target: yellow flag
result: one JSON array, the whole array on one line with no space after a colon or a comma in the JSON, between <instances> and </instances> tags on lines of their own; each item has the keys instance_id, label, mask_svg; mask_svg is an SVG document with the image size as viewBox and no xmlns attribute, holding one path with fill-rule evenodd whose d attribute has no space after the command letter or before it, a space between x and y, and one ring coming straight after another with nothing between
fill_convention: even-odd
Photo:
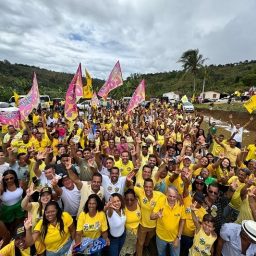
<instances>
[{"instance_id":1,"label":"yellow flag","mask_svg":"<svg viewBox=\"0 0 256 256\"><path fill-rule=\"evenodd\" d=\"M15 106L18 107L19 103L19 95L14 91L13 91L15 102Z\"/></svg>"},{"instance_id":2,"label":"yellow flag","mask_svg":"<svg viewBox=\"0 0 256 256\"><path fill-rule=\"evenodd\" d=\"M250 114L255 110L256 110L256 95L252 96L248 101L246 101L243 105L247 110Z\"/></svg>"},{"instance_id":3,"label":"yellow flag","mask_svg":"<svg viewBox=\"0 0 256 256\"><path fill-rule=\"evenodd\" d=\"M187 102L188 102L188 99L186 95L184 95L181 99L182 103Z\"/></svg>"},{"instance_id":4,"label":"yellow flag","mask_svg":"<svg viewBox=\"0 0 256 256\"><path fill-rule=\"evenodd\" d=\"M191 99L191 102L194 103L195 101L195 93L194 93Z\"/></svg>"},{"instance_id":5,"label":"yellow flag","mask_svg":"<svg viewBox=\"0 0 256 256\"><path fill-rule=\"evenodd\" d=\"M83 98L87 98L91 99L93 95L92 83L92 79L90 75L86 69L85 68L86 76L86 84L83 88Z\"/></svg>"}]
</instances>

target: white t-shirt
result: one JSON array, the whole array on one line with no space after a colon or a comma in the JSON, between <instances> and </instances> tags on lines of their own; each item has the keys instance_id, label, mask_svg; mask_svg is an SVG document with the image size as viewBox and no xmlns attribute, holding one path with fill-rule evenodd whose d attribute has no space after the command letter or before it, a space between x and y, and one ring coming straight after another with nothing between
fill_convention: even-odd
<instances>
[{"instance_id":1,"label":"white t-shirt","mask_svg":"<svg viewBox=\"0 0 256 256\"><path fill-rule=\"evenodd\" d=\"M75 184L73 190L70 190L64 187L62 187L62 193L61 198L63 202L64 206L64 211L68 212L71 216L76 216L77 214L80 202L81 195L79 190L77 188Z\"/></svg>"},{"instance_id":2,"label":"white t-shirt","mask_svg":"<svg viewBox=\"0 0 256 256\"><path fill-rule=\"evenodd\" d=\"M234 126L235 127L231 128L231 137L237 130L238 132L238 133L234 135L233 139L237 140L236 141L241 143L242 141L243 131L243 127L242 127L238 129Z\"/></svg>"},{"instance_id":3,"label":"white t-shirt","mask_svg":"<svg viewBox=\"0 0 256 256\"><path fill-rule=\"evenodd\" d=\"M10 163L6 163L5 161L5 163L0 165L0 176L1 178L3 174L6 170L10 169L9 164Z\"/></svg>"},{"instance_id":4,"label":"white t-shirt","mask_svg":"<svg viewBox=\"0 0 256 256\"><path fill-rule=\"evenodd\" d=\"M110 197L113 193L118 193L122 195L122 196L124 195L124 191L126 182L126 178L125 176L119 177L117 183L113 184L112 183L109 177L105 175L102 175L102 185L104 189L104 194L106 202L108 202Z\"/></svg>"},{"instance_id":5,"label":"white t-shirt","mask_svg":"<svg viewBox=\"0 0 256 256\"><path fill-rule=\"evenodd\" d=\"M125 227L126 217L123 211L121 211L121 216L114 210L113 209L113 213L111 217L110 218L107 213L107 216L107 217L110 229L110 234L114 237L119 237L124 233Z\"/></svg>"},{"instance_id":6,"label":"white t-shirt","mask_svg":"<svg viewBox=\"0 0 256 256\"><path fill-rule=\"evenodd\" d=\"M3 204L7 206L9 206L13 205L17 203L22 199L23 189L19 187L20 188L18 188L14 191L9 191L8 189L4 192L3 193L0 198L1 199Z\"/></svg>"},{"instance_id":7,"label":"white t-shirt","mask_svg":"<svg viewBox=\"0 0 256 256\"><path fill-rule=\"evenodd\" d=\"M51 182L51 180L47 179L47 178L44 172L42 172L40 178L39 176L40 184L41 185L44 187L47 186L49 187L52 187ZM55 175L54 177L58 180L62 178L60 176L55 174Z\"/></svg>"}]
</instances>

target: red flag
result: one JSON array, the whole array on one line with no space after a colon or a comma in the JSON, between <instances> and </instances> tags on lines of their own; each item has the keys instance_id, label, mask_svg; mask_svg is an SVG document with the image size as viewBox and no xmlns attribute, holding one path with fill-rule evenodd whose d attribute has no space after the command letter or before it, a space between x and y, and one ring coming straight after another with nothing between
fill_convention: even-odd
<instances>
[{"instance_id":1,"label":"red flag","mask_svg":"<svg viewBox=\"0 0 256 256\"><path fill-rule=\"evenodd\" d=\"M141 103L145 100L145 83L144 79L143 79L134 92L132 97L130 101L127 109L127 113L129 113Z\"/></svg>"},{"instance_id":2,"label":"red flag","mask_svg":"<svg viewBox=\"0 0 256 256\"><path fill-rule=\"evenodd\" d=\"M109 92L118 87L122 85L123 83L122 74L120 64L118 60L111 72L108 79L104 84L100 90L99 89L98 95L101 97L106 99Z\"/></svg>"}]
</instances>

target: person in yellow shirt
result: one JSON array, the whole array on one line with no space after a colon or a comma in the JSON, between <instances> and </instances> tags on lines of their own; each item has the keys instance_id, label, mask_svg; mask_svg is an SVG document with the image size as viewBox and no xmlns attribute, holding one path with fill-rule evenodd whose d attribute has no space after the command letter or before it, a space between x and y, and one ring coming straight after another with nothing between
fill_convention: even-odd
<instances>
[{"instance_id":1,"label":"person in yellow shirt","mask_svg":"<svg viewBox=\"0 0 256 256\"><path fill-rule=\"evenodd\" d=\"M191 205L195 203L195 207L194 211L196 216L200 223L201 222L202 222L204 215L207 213L204 207L202 206L204 202L204 194L201 192L196 192L192 197L187 190L186 194L183 199L185 211L185 217L186 221L185 222L184 227L181 238L181 247L180 256L187 256L191 247L193 243L193 239L195 234L196 227L193 221L192 216Z\"/></svg>"},{"instance_id":2,"label":"person in yellow shirt","mask_svg":"<svg viewBox=\"0 0 256 256\"><path fill-rule=\"evenodd\" d=\"M128 151L123 151L121 154L121 159L117 162L115 163L115 167L118 167L120 171L122 177L123 176L127 176L134 168L133 162L130 160L129 159L129 155Z\"/></svg>"},{"instance_id":3,"label":"person in yellow shirt","mask_svg":"<svg viewBox=\"0 0 256 256\"><path fill-rule=\"evenodd\" d=\"M166 249L169 243L170 255L179 256L180 252L180 242L185 222L185 213L184 206L179 203L178 197L179 197L177 189L173 186L169 186L167 191L166 196L158 200L150 216L150 220L156 220L156 240L158 255L161 256L166 256Z\"/></svg>"},{"instance_id":4,"label":"person in yellow shirt","mask_svg":"<svg viewBox=\"0 0 256 256\"><path fill-rule=\"evenodd\" d=\"M224 209L223 216L225 220L225 222L233 222L237 219L242 201L240 194L241 190L244 188L246 179L250 176L250 171L246 168L242 168L244 169L239 169L238 174L239 175L231 177L228 181L229 189L233 194L231 198L230 202Z\"/></svg>"},{"instance_id":5,"label":"person in yellow shirt","mask_svg":"<svg viewBox=\"0 0 256 256\"><path fill-rule=\"evenodd\" d=\"M34 146L33 142L30 140L29 135L27 132L23 132L22 138L19 140L14 140L11 142L11 146L17 150L17 154L24 153L28 154L28 149L33 148Z\"/></svg>"},{"instance_id":6,"label":"person in yellow shirt","mask_svg":"<svg viewBox=\"0 0 256 256\"><path fill-rule=\"evenodd\" d=\"M200 224L195 212L196 209L195 204L191 206L191 212L194 223L196 227L196 229L193 244L189 251L189 256L199 256L203 255L208 256L214 255L213 252L214 248L213 247L214 242L216 241L217 237L216 233L214 231L214 218L209 214L204 215L202 222L202 224Z\"/></svg>"},{"instance_id":7,"label":"person in yellow shirt","mask_svg":"<svg viewBox=\"0 0 256 256\"><path fill-rule=\"evenodd\" d=\"M254 143L255 144L250 144L247 146L247 150L248 152L246 157L246 161L253 160L251 159L256 160L256 139Z\"/></svg>"},{"instance_id":8,"label":"person in yellow shirt","mask_svg":"<svg viewBox=\"0 0 256 256\"><path fill-rule=\"evenodd\" d=\"M130 189L129 189L125 192L124 197L125 205L126 225L126 235L125 242L120 253L120 256L133 255L134 255L136 251L137 233L141 217L141 211L140 206L136 197L134 190Z\"/></svg>"},{"instance_id":9,"label":"person in yellow shirt","mask_svg":"<svg viewBox=\"0 0 256 256\"><path fill-rule=\"evenodd\" d=\"M26 243L30 246L35 243L37 239L41 238L44 245L46 249L46 255L49 254L55 256L60 256L64 255L68 251L75 236L75 227L73 223L73 220L69 213L63 212L56 201L51 201L46 205L43 217L36 225L32 234L31 229L32 224L31 217L26 221L30 222L30 228L26 226Z\"/></svg>"},{"instance_id":10,"label":"person in yellow shirt","mask_svg":"<svg viewBox=\"0 0 256 256\"><path fill-rule=\"evenodd\" d=\"M101 200L98 195L94 194L91 194L85 204L83 213L82 211L78 217L77 226L75 240L76 245L81 243L82 239L82 238L87 237L93 239L99 239L97 238L102 237L106 240L106 244L109 245L108 233L107 231L108 229L106 216L103 210L103 204Z\"/></svg>"},{"instance_id":11,"label":"person in yellow shirt","mask_svg":"<svg viewBox=\"0 0 256 256\"><path fill-rule=\"evenodd\" d=\"M21 224L17 226L15 233L14 238L11 242L1 249L0 250L0 255L3 256L10 256L25 255L23 256L32 255L41 254L45 251L36 251L36 249L34 245L33 244L30 248L28 245L25 240L26 232L25 227Z\"/></svg>"},{"instance_id":12,"label":"person in yellow shirt","mask_svg":"<svg viewBox=\"0 0 256 256\"><path fill-rule=\"evenodd\" d=\"M138 230L138 236L139 238L137 242L136 250L137 256L142 256L143 254L143 246L148 246L150 241L153 237L155 234L156 220L151 220L150 217L152 211L159 199L164 196L161 192L155 191L153 190L154 186L153 180L148 178L149 179L145 179L143 188L135 187L134 188L135 193L138 198L141 208L141 216L140 224Z\"/></svg>"}]
</instances>

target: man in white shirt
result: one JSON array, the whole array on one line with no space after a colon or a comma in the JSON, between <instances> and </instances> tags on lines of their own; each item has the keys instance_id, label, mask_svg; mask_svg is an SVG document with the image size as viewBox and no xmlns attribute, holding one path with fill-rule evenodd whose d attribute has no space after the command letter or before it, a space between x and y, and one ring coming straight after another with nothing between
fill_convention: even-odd
<instances>
[{"instance_id":1,"label":"man in white shirt","mask_svg":"<svg viewBox=\"0 0 256 256\"><path fill-rule=\"evenodd\" d=\"M241 225L233 223L227 223L223 225L221 229L216 252L216 256L246 256L252 256L256 255L256 222L251 220L244 220Z\"/></svg>"},{"instance_id":2,"label":"man in white shirt","mask_svg":"<svg viewBox=\"0 0 256 256\"><path fill-rule=\"evenodd\" d=\"M64 175L59 182L55 179L52 182L52 186L57 195L61 198L63 205L63 207L64 211L68 212L74 218L76 218L80 202L81 195L80 192L77 187L74 183L69 177L68 175ZM60 186L57 185L59 184Z\"/></svg>"},{"instance_id":3,"label":"man in white shirt","mask_svg":"<svg viewBox=\"0 0 256 256\"><path fill-rule=\"evenodd\" d=\"M127 181L131 179L131 175L123 176L120 177L120 173L119 168L115 167L113 167L110 171L110 177L106 176L107 175L102 175L102 185L104 189L104 191L105 201L108 202L111 195L111 194L116 193L118 193L123 196L124 195L124 191L126 184Z\"/></svg>"}]
</instances>

